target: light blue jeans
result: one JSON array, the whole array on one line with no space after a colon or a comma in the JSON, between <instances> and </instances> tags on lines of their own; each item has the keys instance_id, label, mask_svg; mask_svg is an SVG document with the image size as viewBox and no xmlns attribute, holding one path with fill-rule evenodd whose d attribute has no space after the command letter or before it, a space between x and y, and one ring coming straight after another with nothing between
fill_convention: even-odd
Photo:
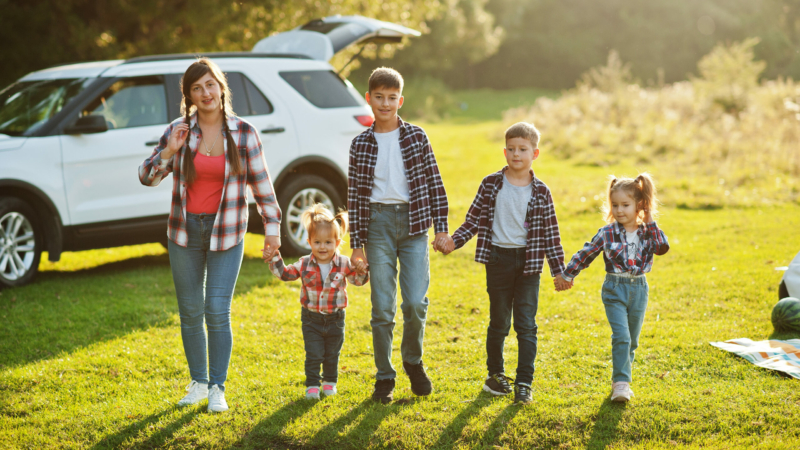
<instances>
[{"instance_id":1,"label":"light blue jeans","mask_svg":"<svg viewBox=\"0 0 800 450\"><path fill-rule=\"evenodd\" d=\"M368 237L366 252L370 273L372 312L371 324L373 337L374 357L377 370L376 380L396 378L396 372L391 362L393 334L397 304L398 259L400 264L399 277L402 299L401 307L404 325L401 346L402 361L415 365L421 363L423 352L423 340L429 301L426 295L430 281L428 242L427 234L409 236L409 222L408 205L371 204Z\"/></svg>"},{"instance_id":2,"label":"light blue jeans","mask_svg":"<svg viewBox=\"0 0 800 450\"><path fill-rule=\"evenodd\" d=\"M232 349L232 334L230 318L231 301L243 257L243 241L226 251L209 251L210 239L216 214L187 214L188 247L179 246L170 240L168 244L170 261L179 309L182 340L192 380L210 385L218 385L223 392ZM208 334L207 340L204 325L204 319Z\"/></svg>"},{"instance_id":3,"label":"light blue jeans","mask_svg":"<svg viewBox=\"0 0 800 450\"><path fill-rule=\"evenodd\" d=\"M632 382L632 367L647 306L649 287L644 276L633 278L622 277L607 273L601 293L607 317L612 330L612 355L613 367L612 378L613 382Z\"/></svg>"}]
</instances>

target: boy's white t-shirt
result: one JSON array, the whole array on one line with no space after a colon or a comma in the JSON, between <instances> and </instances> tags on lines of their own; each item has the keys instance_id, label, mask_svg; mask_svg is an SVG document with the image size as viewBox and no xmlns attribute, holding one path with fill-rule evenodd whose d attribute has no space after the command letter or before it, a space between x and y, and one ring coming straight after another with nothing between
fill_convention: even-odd
<instances>
[{"instance_id":1,"label":"boy's white t-shirt","mask_svg":"<svg viewBox=\"0 0 800 450\"><path fill-rule=\"evenodd\" d=\"M374 175L374 183L370 197L370 203L399 204L409 202L409 190L400 143L400 128L395 130L387 133L374 133L378 146L378 151Z\"/></svg>"},{"instance_id":2,"label":"boy's white t-shirt","mask_svg":"<svg viewBox=\"0 0 800 450\"><path fill-rule=\"evenodd\" d=\"M532 182L524 186L516 186L510 183L504 174L503 185L496 196L494 218L492 226L492 245L505 248L526 248L528 232L526 221L527 210L532 190Z\"/></svg>"}]
</instances>

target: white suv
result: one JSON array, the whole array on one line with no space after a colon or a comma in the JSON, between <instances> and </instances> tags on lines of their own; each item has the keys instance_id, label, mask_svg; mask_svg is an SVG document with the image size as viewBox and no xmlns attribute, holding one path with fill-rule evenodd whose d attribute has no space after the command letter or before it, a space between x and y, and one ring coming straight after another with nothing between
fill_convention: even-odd
<instances>
[{"instance_id":1,"label":"white suv","mask_svg":"<svg viewBox=\"0 0 800 450\"><path fill-rule=\"evenodd\" d=\"M31 73L0 91L0 285L13 286L30 282L37 272L41 251L48 251L49 261L58 261L62 252L166 241L166 227L171 194L171 182L155 188L142 188L135 172L152 150L169 122L180 115L179 79L195 55L167 55L61 66ZM308 252L300 216L302 209L317 201L334 208L346 204L348 152L350 140L372 123L371 111L349 82L340 78L327 61L340 50L354 43L399 41L403 36L420 33L397 25L357 16L337 16L310 22L294 30L267 38L256 44L252 53L205 53L226 72L232 93L233 110L259 129L267 162L283 214L282 229L284 254ZM260 217L251 204L251 231L263 233Z\"/></svg>"}]
</instances>

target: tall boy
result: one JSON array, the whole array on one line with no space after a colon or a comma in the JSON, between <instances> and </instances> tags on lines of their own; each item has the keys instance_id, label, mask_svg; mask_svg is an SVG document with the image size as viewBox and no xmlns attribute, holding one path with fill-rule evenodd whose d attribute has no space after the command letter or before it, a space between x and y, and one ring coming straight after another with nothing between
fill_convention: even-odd
<instances>
[{"instance_id":1,"label":"tall boy","mask_svg":"<svg viewBox=\"0 0 800 450\"><path fill-rule=\"evenodd\" d=\"M416 395L429 395L432 391L432 384L422 364L423 342L428 303L426 295L430 280L427 231L433 225L436 233L435 248L440 249L449 238L447 221L448 209L446 194L427 135L421 128L405 122L398 117L397 111L403 104L403 78L397 71L389 68L378 68L371 74L366 98L376 119L373 125L354 139L350 149L348 177L348 207L351 221L350 244L353 249L351 261L366 260L370 268L374 357L377 370L373 399L385 403L392 402L396 373L391 362L393 333L397 306L397 263L399 258L404 331L401 346L403 367L410 380L412 392Z\"/></svg>"},{"instance_id":2,"label":"tall boy","mask_svg":"<svg viewBox=\"0 0 800 450\"><path fill-rule=\"evenodd\" d=\"M545 256L553 277L564 271L564 256L553 202L549 188L534 175L531 165L538 156L539 132L532 124L521 122L506 129L504 154L508 165L501 170L484 178L463 223L442 250L446 253L461 247L477 233L478 239L475 261L485 264L487 289L490 302L490 320L486 341L488 375L482 389L494 395L506 395L512 391L510 384L512 380L505 375L503 353L505 339L509 332L512 314L517 335L519 352L514 402L531 402L531 386L537 349L537 328L535 317L538 306L539 282ZM556 280L556 290L566 289L568 284Z\"/></svg>"}]
</instances>

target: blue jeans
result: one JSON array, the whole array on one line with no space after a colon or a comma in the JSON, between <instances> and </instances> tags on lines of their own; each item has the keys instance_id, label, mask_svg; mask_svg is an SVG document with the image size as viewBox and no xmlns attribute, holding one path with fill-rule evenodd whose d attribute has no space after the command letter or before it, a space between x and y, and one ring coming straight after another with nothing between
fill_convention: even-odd
<instances>
[{"instance_id":1,"label":"blue jeans","mask_svg":"<svg viewBox=\"0 0 800 450\"><path fill-rule=\"evenodd\" d=\"M613 366L612 381L632 382L632 365L645 315L648 299L649 287L645 277L629 278L607 274L603 284L601 294L607 317L612 330L612 356Z\"/></svg>"},{"instance_id":2,"label":"blue jeans","mask_svg":"<svg viewBox=\"0 0 800 450\"><path fill-rule=\"evenodd\" d=\"M535 318L538 306L540 274L523 275L526 261L526 248L504 248L493 245L488 262L485 266L487 289L490 302L490 323L487 330L486 346L487 356L487 367L489 375L504 372L504 342L510 331L512 314L518 342L518 361L516 383L530 386L533 380L537 350L537 326Z\"/></svg>"},{"instance_id":3,"label":"blue jeans","mask_svg":"<svg viewBox=\"0 0 800 450\"><path fill-rule=\"evenodd\" d=\"M397 304L398 258L400 265L399 276L402 298L401 307L404 325L401 346L402 361L415 365L421 363L423 352L423 340L429 300L426 295L430 281L428 242L427 234L409 236L409 222L408 205L371 204L366 254L370 270L372 313L371 323L373 337L374 357L377 370L376 379L392 379L397 376L391 361L393 334Z\"/></svg>"},{"instance_id":4,"label":"blue jeans","mask_svg":"<svg viewBox=\"0 0 800 450\"><path fill-rule=\"evenodd\" d=\"M168 244L170 261L179 309L182 340L192 380L219 386L223 391L232 349L232 333L230 319L231 300L243 257L243 241L226 251L209 251L211 234L216 214L187 214L188 246L183 248L170 240ZM209 338L204 330L204 318Z\"/></svg>"},{"instance_id":5,"label":"blue jeans","mask_svg":"<svg viewBox=\"0 0 800 450\"><path fill-rule=\"evenodd\" d=\"M320 381L336 383L338 379L338 363L341 349L344 343L345 329L345 309L332 314L323 314L302 308L301 315L302 330L306 355L305 362L306 386L320 386ZM320 378L320 365L322 365L322 375Z\"/></svg>"}]
</instances>

